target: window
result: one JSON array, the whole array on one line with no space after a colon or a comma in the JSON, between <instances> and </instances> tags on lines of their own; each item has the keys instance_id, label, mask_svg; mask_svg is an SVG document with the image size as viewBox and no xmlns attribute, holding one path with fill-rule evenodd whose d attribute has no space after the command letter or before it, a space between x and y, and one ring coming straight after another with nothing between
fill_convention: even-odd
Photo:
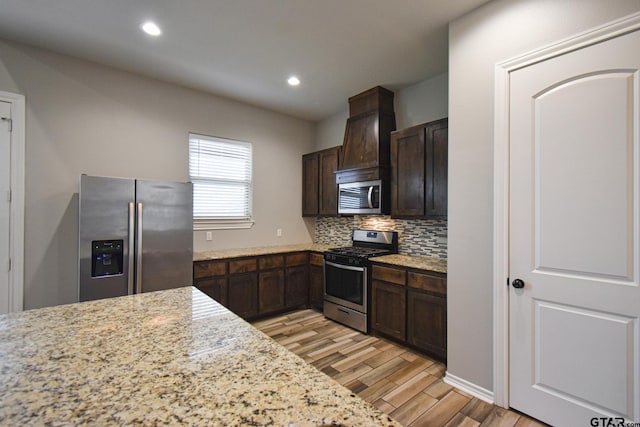
<instances>
[{"instance_id":1,"label":"window","mask_svg":"<svg viewBox=\"0 0 640 427\"><path fill-rule=\"evenodd\" d=\"M190 179L193 184L193 204L194 228L198 229L227 228L249 228L253 224L251 211L252 203L252 143L189 133L189 163Z\"/></svg>"}]
</instances>

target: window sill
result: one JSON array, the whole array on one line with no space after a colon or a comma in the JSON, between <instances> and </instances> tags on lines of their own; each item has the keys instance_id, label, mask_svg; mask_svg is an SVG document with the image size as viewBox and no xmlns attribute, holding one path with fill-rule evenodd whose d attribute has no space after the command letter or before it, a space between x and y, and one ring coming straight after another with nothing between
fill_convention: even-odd
<instances>
[{"instance_id":1,"label":"window sill","mask_svg":"<svg viewBox=\"0 0 640 427\"><path fill-rule=\"evenodd\" d=\"M193 220L193 227L194 231L207 230L213 230L236 229L247 229L253 227L254 221L252 220Z\"/></svg>"}]
</instances>

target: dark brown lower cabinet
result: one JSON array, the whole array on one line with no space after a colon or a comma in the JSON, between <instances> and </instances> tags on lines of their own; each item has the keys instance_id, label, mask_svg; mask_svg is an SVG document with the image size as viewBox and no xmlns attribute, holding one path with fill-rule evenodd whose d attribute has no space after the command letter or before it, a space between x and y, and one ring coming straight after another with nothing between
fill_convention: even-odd
<instances>
[{"instance_id":1,"label":"dark brown lower cabinet","mask_svg":"<svg viewBox=\"0 0 640 427\"><path fill-rule=\"evenodd\" d=\"M290 308L300 306L306 306L308 303L309 288L308 277L308 270L306 265L302 266L290 267L286 268L286 281L285 304L287 308Z\"/></svg>"},{"instance_id":2,"label":"dark brown lower cabinet","mask_svg":"<svg viewBox=\"0 0 640 427\"><path fill-rule=\"evenodd\" d=\"M223 261L208 260L210 261L198 261L194 262L194 269L193 274L195 286L203 292L223 305L228 307L227 286L227 263Z\"/></svg>"},{"instance_id":3,"label":"dark brown lower cabinet","mask_svg":"<svg viewBox=\"0 0 640 427\"><path fill-rule=\"evenodd\" d=\"M309 270L310 290L310 302L311 306L319 309L323 309L324 289L324 275L323 268L311 265Z\"/></svg>"},{"instance_id":4,"label":"dark brown lower cabinet","mask_svg":"<svg viewBox=\"0 0 640 427\"><path fill-rule=\"evenodd\" d=\"M374 280L372 280L371 328L376 331L402 341L406 340L406 290L405 286Z\"/></svg>"},{"instance_id":5,"label":"dark brown lower cabinet","mask_svg":"<svg viewBox=\"0 0 640 427\"><path fill-rule=\"evenodd\" d=\"M250 320L296 308L308 307L323 308L324 288L323 254L314 252L292 252L290 253L194 262L194 278L196 287L225 306L244 319ZM446 360L446 274L374 262L371 271L372 276L370 316L372 333L382 335L406 344L442 360Z\"/></svg>"},{"instance_id":6,"label":"dark brown lower cabinet","mask_svg":"<svg viewBox=\"0 0 640 427\"><path fill-rule=\"evenodd\" d=\"M229 276L228 289L228 308L241 317L246 318L255 317L258 313L258 278L257 273L247 273L245 274L238 274Z\"/></svg>"},{"instance_id":7,"label":"dark brown lower cabinet","mask_svg":"<svg viewBox=\"0 0 640 427\"><path fill-rule=\"evenodd\" d=\"M385 264L379 264L374 262L372 266L371 327L373 333L383 335L409 345L441 360L446 362L446 325L447 321L446 300L447 283L446 274Z\"/></svg>"},{"instance_id":8,"label":"dark brown lower cabinet","mask_svg":"<svg viewBox=\"0 0 640 427\"><path fill-rule=\"evenodd\" d=\"M284 271L281 269L263 272L260 272L259 277L259 290L258 288L259 301L258 305L259 313L262 314L277 311L283 309L285 305L285 288Z\"/></svg>"},{"instance_id":9,"label":"dark brown lower cabinet","mask_svg":"<svg viewBox=\"0 0 640 427\"><path fill-rule=\"evenodd\" d=\"M309 298L309 278L308 273L309 253L307 252L285 254L285 304L286 308L303 307L307 307Z\"/></svg>"},{"instance_id":10,"label":"dark brown lower cabinet","mask_svg":"<svg viewBox=\"0 0 640 427\"><path fill-rule=\"evenodd\" d=\"M408 329L407 339L408 343L426 352L434 355L442 359L446 359L446 345L447 317L446 297L432 294L410 288L407 293L408 297L407 306L407 319Z\"/></svg>"},{"instance_id":11,"label":"dark brown lower cabinet","mask_svg":"<svg viewBox=\"0 0 640 427\"><path fill-rule=\"evenodd\" d=\"M200 280L196 281L196 287L209 296L224 306L228 306L227 297L227 280L226 276L221 278L212 278Z\"/></svg>"},{"instance_id":12,"label":"dark brown lower cabinet","mask_svg":"<svg viewBox=\"0 0 640 427\"><path fill-rule=\"evenodd\" d=\"M324 259L322 254L318 253L310 253L309 258L309 302L311 306L321 310L323 309L324 291L324 276L323 263Z\"/></svg>"},{"instance_id":13,"label":"dark brown lower cabinet","mask_svg":"<svg viewBox=\"0 0 640 427\"><path fill-rule=\"evenodd\" d=\"M195 286L227 307L241 317L248 320L296 308L309 308L310 278L309 271L310 253L306 251L289 253L231 258L223 260L194 261L194 272ZM314 290L316 298L320 298L320 308L322 305L323 272L321 267L323 261L322 254L314 253L314 283L320 287ZM317 295L318 289L322 294Z\"/></svg>"}]
</instances>

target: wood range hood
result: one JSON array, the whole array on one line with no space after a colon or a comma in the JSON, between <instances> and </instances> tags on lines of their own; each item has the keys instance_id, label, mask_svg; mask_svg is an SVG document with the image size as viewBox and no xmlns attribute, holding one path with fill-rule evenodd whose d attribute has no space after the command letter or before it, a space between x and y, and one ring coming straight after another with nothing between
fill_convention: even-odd
<instances>
[{"instance_id":1,"label":"wood range hood","mask_svg":"<svg viewBox=\"0 0 640 427\"><path fill-rule=\"evenodd\" d=\"M374 180L382 180L388 187L390 163L390 133L395 130L395 116L393 103L394 93L380 86L373 88L349 98L349 116L347 120L340 163L336 175L336 184Z\"/></svg>"},{"instance_id":2,"label":"wood range hood","mask_svg":"<svg viewBox=\"0 0 640 427\"><path fill-rule=\"evenodd\" d=\"M347 121L340 162L336 175L336 184L340 188L341 184L353 183L373 181L380 181L380 191L379 195L380 207L376 214L390 214L390 134L396 128L393 101L394 93L380 86L377 86L364 92L349 98L349 117ZM339 195L343 192L339 189Z\"/></svg>"}]
</instances>

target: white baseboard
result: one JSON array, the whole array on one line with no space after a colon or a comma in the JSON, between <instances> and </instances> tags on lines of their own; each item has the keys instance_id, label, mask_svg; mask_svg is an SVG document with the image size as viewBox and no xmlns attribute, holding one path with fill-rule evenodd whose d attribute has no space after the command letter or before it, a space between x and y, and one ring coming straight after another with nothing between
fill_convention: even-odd
<instances>
[{"instance_id":1,"label":"white baseboard","mask_svg":"<svg viewBox=\"0 0 640 427\"><path fill-rule=\"evenodd\" d=\"M449 372L446 372L443 381L448 384L458 389L488 403L495 404L494 393L468 381L450 374Z\"/></svg>"}]
</instances>

